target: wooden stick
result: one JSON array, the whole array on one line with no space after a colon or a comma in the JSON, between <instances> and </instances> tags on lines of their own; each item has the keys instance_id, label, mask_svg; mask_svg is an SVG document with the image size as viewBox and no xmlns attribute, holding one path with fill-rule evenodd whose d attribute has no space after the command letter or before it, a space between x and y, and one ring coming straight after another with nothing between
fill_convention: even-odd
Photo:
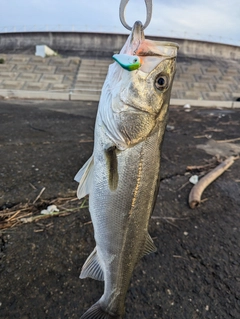
<instances>
[{"instance_id":1,"label":"wooden stick","mask_svg":"<svg viewBox=\"0 0 240 319\"><path fill-rule=\"evenodd\" d=\"M215 142L220 143L225 143L234 142L240 140L240 137L237 138L225 140L218 140Z\"/></svg>"},{"instance_id":2,"label":"wooden stick","mask_svg":"<svg viewBox=\"0 0 240 319\"><path fill-rule=\"evenodd\" d=\"M23 211L19 210L18 211L9 218L8 217L8 222L16 217L16 216Z\"/></svg>"},{"instance_id":3,"label":"wooden stick","mask_svg":"<svg viewBox=\"0 0 240 319\"><path fill-rule=\"evenodd\" d=\"M42 194L45 190L47 188L43 187L39 194L33 202L33 204L35 204L39 198L40 198Z\"/></svg>"},{"instance_id":4,"label":"wooden stick","mask_svg":"<svg viewBox=\"0 0 240 319\"><path fill-rule=\"evenodd\" d=\"M202 178L200 180L197 184L193 186L189 195L189 205L192 209L193 208L197 207L200 203L202 194L207 187L234 163L235 157L231 156L224 161L209 173Z\"/></svg>"}]
</instances>

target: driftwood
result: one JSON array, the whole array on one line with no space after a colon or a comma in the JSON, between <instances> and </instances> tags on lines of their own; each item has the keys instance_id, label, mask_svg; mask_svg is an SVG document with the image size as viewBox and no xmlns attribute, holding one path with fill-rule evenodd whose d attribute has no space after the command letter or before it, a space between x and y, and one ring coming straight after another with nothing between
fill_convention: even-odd
<instances>
[{"instance_id":1,"label":"driftwood","mask_svg":"<svg viewBox=\"0 0 240 319\"><path fill-rule=\"evenodd\" d=\"M228 143L238 141L240 140L240 137L237 138L225 140L218 140L215 142L220 143Z\"/></svg>"},{"instance_id":2,"label":"driftwood","mask_svg":"<svg viewBox=\"0 0 240 319\"><path fill-rule=\"evenodd\" d=\"M200 203L202 194L207 187L234 163L235 157L231 156L224 161L209 173L199 180L199 182L195 185L193 187L189 195L189 205L192 209L193 208L197 207Z\"/></svg>"}]
</instances>

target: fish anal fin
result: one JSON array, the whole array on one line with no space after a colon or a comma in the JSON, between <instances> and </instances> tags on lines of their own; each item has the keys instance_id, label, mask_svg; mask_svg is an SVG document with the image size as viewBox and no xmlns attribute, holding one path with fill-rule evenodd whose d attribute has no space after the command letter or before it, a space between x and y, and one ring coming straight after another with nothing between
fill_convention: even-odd
<instances>
[{"instance_id":1,"label":"fish anal fin","mask_svg":"<svg viewBox=\"0 0 240 319\"><path fill-rule=\"evenodd\" d=\"M89 277L96 280L103 281L104 281L104 274L102 268L100 264L99 259L96 248L95 248L91 254L89 256L83 266L81 271L80 278L83 279Z\"/></svg>"},{"instance_id":2,"label":"fish anal fin","mask_svg":"<svg viewBox=\"0 0 240 319\"><path fill-rule=\"evenodd\" d=\"M80 319L122 319L122 316L116 315L118 316L115 316L105 312L101 307L98 301L97 303L93 305L89 310L82 315Z\"/></svg>"},{"instance_id":3,"label":"fish anal fin","mask_svg":"<svg viewBox=\"0 0 240 319\"><path fill-rule=\"evenodd\" d=\"M148 234L146 238L146 241L142 252L142 256L144 256L144 255L156 252L157 250L156 246L155 246L153 241L150 235Z\"/></svg>"},{"instance_id":4,"label":"fish anal fin","mask_svg":"<svg viewBox=\"0 0 240 319\"><path fill-rule=\"evenodd\" d=\"M92 155L79 171L76 175L74 179L78 182L79 182L77 193L78 198L80 199L84 197L90 193L91 186L92 184L92 180L93 176L92 175L94 164L93 155Z\"/></svg>"}]
</instances>

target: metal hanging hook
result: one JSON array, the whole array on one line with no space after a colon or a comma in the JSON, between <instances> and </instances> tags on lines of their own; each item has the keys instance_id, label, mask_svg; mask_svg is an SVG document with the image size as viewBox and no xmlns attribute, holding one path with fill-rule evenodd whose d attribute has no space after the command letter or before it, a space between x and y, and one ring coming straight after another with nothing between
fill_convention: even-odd
<instances>
[{"instance_id":1,"label":"metal hanging hook","mask_svg":"<svg viewBox=\"0 0 240 319\"><path fill-rule=\"evenodd\" d=\"M125 12L126 6L129 1L130 0L121 0L119 11L120 20L124 27L129 30L132 30L132 26L131 28L127 23L125 19ZM152 0L144 0L145 2L146 7L146 11L147 15L145 24L143 26L143 30L148 26L151 20L152 14Z\"/></svg>"}]
</instances>

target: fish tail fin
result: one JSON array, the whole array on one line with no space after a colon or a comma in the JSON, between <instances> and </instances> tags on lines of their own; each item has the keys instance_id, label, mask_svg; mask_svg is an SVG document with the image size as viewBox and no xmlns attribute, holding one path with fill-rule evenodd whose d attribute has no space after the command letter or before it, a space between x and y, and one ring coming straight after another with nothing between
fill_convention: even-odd
<instances>
[{"instance_id":1,"label":"fish tail fin","mask_svg":"<svg viewBox=\"0 0 240 319\"><path fill-rule=\"evenodd\" d=\"M101 307L98 301L96 304L95 304L82 315L80 319L122 319L122 316L116 315L112 315L104 311Z\"/></svg>"}]
</instances>

